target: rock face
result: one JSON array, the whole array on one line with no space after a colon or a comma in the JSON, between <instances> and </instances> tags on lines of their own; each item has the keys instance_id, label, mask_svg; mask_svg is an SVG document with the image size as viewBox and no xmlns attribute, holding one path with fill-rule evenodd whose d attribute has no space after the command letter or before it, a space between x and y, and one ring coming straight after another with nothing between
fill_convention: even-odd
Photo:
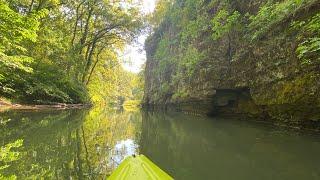
<instances>
[{"instance_id":1,"label":"rock face","mask_svg":"<svg viewBox=\"0 0 320 180\"><path fill-rule=\"evenodd\" d=\"M303 125L318 126L320 119L320 69L319 62L306 64L302 63L296 53L298 45L301 41L299 29L292 29L291 23L298 21L307 21L320 11L320 2L316 1L284 18L279 22L274 24L257 41L248 41L243 38L243 31L225 35L217 41L210 41L207 35L202 35L197 41L197 48L205 51L207 56L196 64L194 72L190 78L181 77L176 80L179 67L172 65L161 67L161 59L157 59L157 51L163 35L173 30L169 25L158 29L146 42L147 60L145 74L145 91L144 102L146 107L163 106L171 106L184 111L189 111L201 114L226 114L235 113L262 118L266 120L298 126ZM243 13L256 13L264 1L250 1L251 3L242 2L236 9ZM178 32L168 37L173 40ZM160 75L154 72L162 70ZM320 57L317 53L315 59ZM213 17L214 13L210 12ZM172 53L176 53L173 49Z\"/></svg>"}]
</instances>

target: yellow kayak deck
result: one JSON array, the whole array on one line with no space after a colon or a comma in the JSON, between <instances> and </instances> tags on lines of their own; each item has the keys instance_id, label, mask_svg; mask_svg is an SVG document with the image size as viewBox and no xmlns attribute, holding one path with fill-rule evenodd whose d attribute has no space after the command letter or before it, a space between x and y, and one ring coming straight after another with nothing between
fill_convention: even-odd
<instances>
[{"instance_id":1,"label":"yellow kayak deck","mask_svg":"<svg viewBox=\"0 0 320 180\"><path fill-rule=\"evenodd\" d=\"M125 159L119 166L111 175L108 179L109 180L172 180L173 178L161 169L146 157L144 155L141 155L137 156L131 156Z\"/></svg>"}]
</instances>

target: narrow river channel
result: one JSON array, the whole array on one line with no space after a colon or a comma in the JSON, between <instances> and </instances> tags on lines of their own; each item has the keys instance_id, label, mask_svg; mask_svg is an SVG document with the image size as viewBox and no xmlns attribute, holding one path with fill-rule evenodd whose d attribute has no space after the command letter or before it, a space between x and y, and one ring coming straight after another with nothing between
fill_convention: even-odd
<instances>
[{"instance_id":1,"label":"narrow river channel","mask_svg":"<svg viewBox=\"0 0 320 180\"><path fill-rule=\"evenodd\" d=\"M236 118L211 118L186 115L181 113L130 112L95 108L91 110L37 111L9 111L0 113L1 121L0 130L0 147L18 139L24 139L23 147L17 149L21 156L19 160L13 162L8 168L3 171L4 175L15 175L20 179L30 179L42 177L46 179L105 179L118 165L126 156L133 154L144 154L177 180L271 180L320 180L320 136L316 134L296 132L290 130L253 122L236 120Z\"/></svg>"}]
</instances>

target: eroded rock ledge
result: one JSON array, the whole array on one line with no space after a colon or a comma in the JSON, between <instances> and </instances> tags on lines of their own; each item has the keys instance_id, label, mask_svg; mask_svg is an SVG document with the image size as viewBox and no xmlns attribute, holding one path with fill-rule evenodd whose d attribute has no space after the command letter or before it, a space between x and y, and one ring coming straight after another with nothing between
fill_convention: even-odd
<instances>
[{"instance_id":1,"label":"eroded rock ledge","mask_svg":"<svg viewBox=\"0 0 320 180\"><path fill-rule=\"evenodd\" d=\"M286 124L290 126L301 127L320 128L320 61L313 61L316 63L303 64L296 54L297 46L301 41L299 29L292 29L292 23L298 21L307 21L320 11L320 1L315 1L311 5L300 9L279 23L273 25L258 41L252 42L245 41L240 37L244 35L236 32L217 41L208 41L208 34L199 37L193 45L199 50L204 49L209 54L207 58L197 64L192 77L186 78L177 76L178 67L173 64L164 67L162 60L158 59L157 49L164 44L159 44L164 37L173 42L178 40L179 32L169 20L154 33L146 42L147 58L145 76L145 86L144 107L152 108L157 107L174 108L178 110L199 114L213 115L240 114L272 122L276 124ZM242 7L234 7L240 12L253 14L257 12L263 1L252 0L249 4L242 1ZM178 52L171 46L171 56ZM319 58L316 54L315 58Z\"/></svg>"}]
</instances>

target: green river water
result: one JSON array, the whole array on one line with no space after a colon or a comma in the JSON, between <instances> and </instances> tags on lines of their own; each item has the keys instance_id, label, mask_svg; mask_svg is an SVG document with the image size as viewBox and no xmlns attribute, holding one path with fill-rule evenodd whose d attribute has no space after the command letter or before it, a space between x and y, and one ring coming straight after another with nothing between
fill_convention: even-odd
<instances>
[{"instance_id":1,"label":"green river water","mask_svg":"<svg viewBox=\"0 0 320 180\"><path fill-rule=\"evenodd\" d=\"M320 136L316 134L298 133L293 131L253 122L236 120L236 118L211 118L186 115L181 113L147 112L131 112L94 108L90 110L36 111L9 111L0 113L0 147L19 139L24 139L23 147L15 149L20 152L20 159L9 164L11 166L0 171L4 176L16 175L18 179L105 179L120 162L128 155L141 153L145 155L177 180L292 180L320 180Z\"/></svg>"}]
</instances>

